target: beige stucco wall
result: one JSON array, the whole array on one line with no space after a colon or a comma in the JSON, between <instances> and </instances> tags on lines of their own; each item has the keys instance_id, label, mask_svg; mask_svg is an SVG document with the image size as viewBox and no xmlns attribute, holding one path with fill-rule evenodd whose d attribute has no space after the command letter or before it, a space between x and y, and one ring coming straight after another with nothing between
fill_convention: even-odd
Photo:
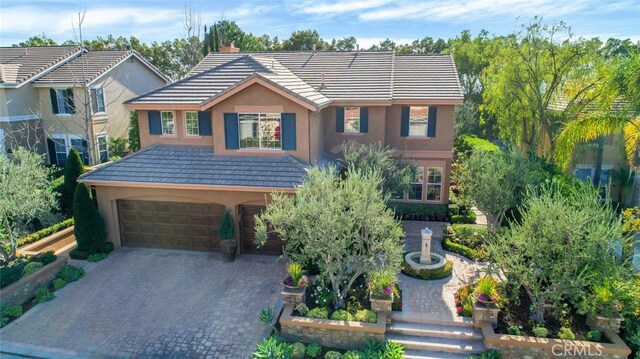
<instances>
[{"instance_id":1,"label":"beige stucco wall","mask_svg":"<svg viewBox=\"0 0 640 359\"><path fill-rule=\"evenodd\" d=\"M309 141L310 163L312 164L316 162L322 155L324 151L324 141L325 137L323 121L323 110L318 112L310 112L309 123L309 133L308 135Z\"/></svg>"},{"instance_id":2,"label":"beige stucco wall","mask_svg":"<svg viewBox=\"0 0 640 359\"><path fill-rule=\"evenodd\" d=\"M385 107L378 106L376 107L368 107L369 111L368 118L368 133L340 133L336 131L336 107L328 107L322 111L323 117L324 132L325 138L325 150L335 154L342 153L342 146L344 142L362 144L381 143L385 143L385 118L386 112Z\"/></svg>"},{"instance_id":3,"label":"beige stucco wall","mask_svg":"<svg viewBox=\"0 0 640 359\"><path fill-rule=\"evenodd\" d=\"M213 136L186 136L185 119L185 111L177 110L174 111L175 135L149 135L148 111L138 111L138 116L141 144L141 149L157 143L180 145L213 146ZM216 133L216 128L213 128L213 132Z\"/></svg>"},{"instance_id":4,"label":"beige stucco wall","mask_svg":"<svg viewBox=\"0 0 640 359\"><path fill-rule=\"evenodd\" d=\"M386 108L386 130L385 134L386 144L401 150L428 151L451 151L453 146L454 124L455 113L454 106L448 105L437 106L437 115L436 136L431 138L419 137L421 138L403 137L400 135L401 123L401 105L394 105Z\"/></svg>"},{"instance_id":5,"label":"beige stucco wall","mask_svg":"<svg viewBox=\"0 0 640 359\"><path fill-rule=\"evenodd\" d=\"M269 192L251 192L227 190L226 191L211 189L213 190L171 189L145 188L121 187L96 186L97 199L99 210L107 226L108 240L114 243L116 248L121 246L120 231L116 201L120 199L137 200L167 201L176 202L207 203L215 203L224 205L231 210L236 228L236 238L239 239L238 205L245 204L264 205L269 197Z\"/></svg>"},{"instance_id":6,"label":"beige stucco wall","mask_svg":"<svg viewBox=\"0 0 640 359\"><path fill-rule=\"evenodd\" d=\"M38 91L30 84L26 84L18 88L4 88L0 89L0 117L16 116L39 115L40 109Z\"/></svg>"}]
</instances>

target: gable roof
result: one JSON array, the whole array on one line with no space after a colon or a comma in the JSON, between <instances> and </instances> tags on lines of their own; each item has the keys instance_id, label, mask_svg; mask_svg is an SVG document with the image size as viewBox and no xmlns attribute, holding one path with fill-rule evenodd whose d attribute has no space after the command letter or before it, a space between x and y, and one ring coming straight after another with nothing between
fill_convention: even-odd
<instances>
[{"instance_id":1,"label":"gable roof","mask_svg":"<svg viewBox=\"0 0 640 359\"><path fill-rule=\"evenodd\" d=\"M89 51L67 62L35 81L35 85L63 84L82 84L84 78L85 84L89 84L96 80L124 61L132 57L136 58L165 81L170 82L170 79L132 50L102 50L98 51Z\"/></svg>"},{"instance_id":2,"label":"gable roof","mask_svg":"<svg viewBox=\"0 0 640 359\"><path fill-rule=\"evenodd\" d=\"M54 46L52 47L0 47L0 86L5 87L16 87L29 82L35 79L40 75L51 69L80 54L84 50L78 46Z\"/></svg>"},{"instance_id":3,"label":"gable roof","mask_svg":"<svg viewBox=\"0 0 640 359\"><path fill-rule=\"evenodd\" d=\"M94 184L125 183L132 186L153 183L157 185L206 186L229 186L243 188L292 189L300 185L305 178L308 166L290 155L276 156L218 156L213 153L213 147L199 146L187 146L159 144L144 149L119 160L82 175L79 181Z\"/></svg>"},{"instance_id":4,"label":"gable roof","mask_svg":"<svg viewBox=\"0 0 640 359\"><path fill-rule=\"evenodd\" d=\"M129 104L181 104L188 103L202 105L236 88L254 76L267 80L288 92L320 108L334 101L367 102L401 100L449 101L455 103L463 101L463 94L452 57L448 55L399 55L389 51L375 52L311 52L211 53L204 59L182 80L125 102ZM204 93L210 94L210 99L201 103Z\"/></svg>"}]
</instances>

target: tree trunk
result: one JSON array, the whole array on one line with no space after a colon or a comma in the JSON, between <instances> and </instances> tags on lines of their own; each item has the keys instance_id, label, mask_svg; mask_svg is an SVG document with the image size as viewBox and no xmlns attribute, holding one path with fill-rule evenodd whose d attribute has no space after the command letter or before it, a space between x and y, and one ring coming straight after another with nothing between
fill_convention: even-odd
<instances>
[{"instance_id":1,"label":"tree trunk","mask_svg":"<svg viewBox=\"0 0 640 359\"><path fill-rule=\"evenodd\" d=\"M595 166L594 175L592 179L593 186L597 189L600 184L600 178L602 170L603 155L604 151L605 140L604 136L597 139L597 146L595 160Z\"/></svg>"}]
</instances>

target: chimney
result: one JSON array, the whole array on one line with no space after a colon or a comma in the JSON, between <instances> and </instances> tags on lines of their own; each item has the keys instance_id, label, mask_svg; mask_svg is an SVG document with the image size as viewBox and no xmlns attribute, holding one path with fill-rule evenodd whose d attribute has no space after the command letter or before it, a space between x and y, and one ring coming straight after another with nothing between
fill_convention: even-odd
<instances>
[{"instance_id":1,"label":"chimney","mask_svg":"<svg viewBox=\"0 0 640 359\"><path fill-rule=\"evenodd\" d=\"M230 44L226 46L222 46L219 48L219 52L224 53L236 53L240 52L240 48L236 48L233 43L230 43Z\"/></svg>"},{"instance_id":2,"label":"chimney","mask_svg":"<svg viewBox=\"0 0 640 359\"><path fill-rule=\"evenodd\" d=\"M360 47L359 44L356 44L356 51L358 55L360 51Z\"/></svg>"}]
</instances>

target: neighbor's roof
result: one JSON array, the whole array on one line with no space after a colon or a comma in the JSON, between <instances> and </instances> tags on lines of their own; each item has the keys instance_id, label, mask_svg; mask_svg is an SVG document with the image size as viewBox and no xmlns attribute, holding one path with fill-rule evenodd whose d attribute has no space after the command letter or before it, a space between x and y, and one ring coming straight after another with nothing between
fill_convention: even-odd
<instances>
[{"instance_id":1,"label":"neighbor's roof","mask_svg":"<svg viewBox=\"0 0 640 359\"><path fill-rule=\"evenodd\" d=\"M319 107L334 101L390 101L395 99L410 100L439 100L462 101L463 95L452 57L448 55L399 55L392 52L299 52L247 53L211 53L182 80L126 102L132 104L198 104L202 106L212 99L240 85L254 75L267 78L289 92Z\"/></svg>"},{"instance_id":2,"label":"neighbor's roof","mask_svg":"<svg viewBox=\"0 0 640 359\"><path fill-rule=\"evenodd\" d=\"M301 184L305 177L308 166L289 155L275 157L239 156L221 156L213 154L213 147L168 145L161 144L152 146L80 176L80 181L92 184L120 182L142 184L146 183L180 185L194 185L275 188L294 188Z\"/></svg>"},{"instance_id":3,"label":"neighbor's roof","mask_svg":"<svg viewBox=\"0 0 640 359\"><path fill-rule=\"evenodd\" d=\"M169 83L170 79L145 60L134 51L130 50L101 50L99 51L89 51L69 61L35 81L35 84L41 85L63 83L82 84L83 80L87 85L129 58L135 57L159 76Z\"/></svg>"},{"instance_id":4,"label":"neighbor's roof","mask_svg":"<svg viewBox=\"0 0 640 359\"><path fill-rule=\"evenodd\" d=\"M79 54L83 50L77 46L53 46L51 47L0 47L0 85L18 85L26 82L68 59Z\"/></svg>"}]
</instances>

